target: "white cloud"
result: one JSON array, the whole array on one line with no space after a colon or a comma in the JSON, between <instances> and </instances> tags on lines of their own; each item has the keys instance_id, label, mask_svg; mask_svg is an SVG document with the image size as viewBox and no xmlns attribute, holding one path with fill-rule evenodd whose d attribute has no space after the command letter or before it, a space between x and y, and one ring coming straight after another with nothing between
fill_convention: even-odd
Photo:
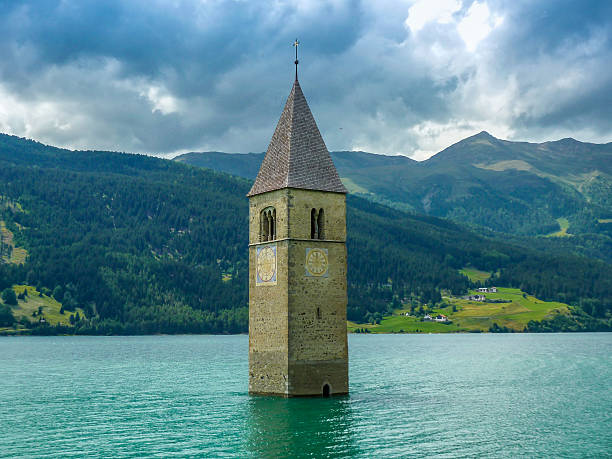
<instances>
[{"instance_id":1,"label":"white cloud","mask_svg":"<svg viewBox=\"0 0 612 459\"><path fill-rule=\"evenodd\" d=\"M60 105L52 101L22 101L15 97L0 84L0 132L38 139L39 134L44 131L67 132L72 129L72 121L76 118L73 114L65 112Z\"/></svg>"},{"instance_id":2,"label":"white cloud","mask_svg":"<svg viewBox=\"0 0 612 459\"><path fill-rule=\"evenodd\" d=\"M146 90L140 91L140 95L147 98L152 105L152 113L158 111L164 115L172 113L178 112L179 101L171 95L163 88L159 86L150 85Z\"/></svg>"},{"instance_id":3,"label":"white cloud","mask_svg":"<svg viewBox=\"0 0 612 459\"><path fill-rule=\"evenodd\" d=\"M462 5L461 0L419 0L409 8L408 16L405 21L405 25L411 29L413 33L420 31L426 25L431 22L444 24L451 23L453 14L460 10Z\"/></svg>"},{"instance_id":4,"label":"white cloud","mask_svg":"<svg viewBox=\"0 0 612 459\"><path fill-rule=\"evenodd\" d=\"M507 138L510 133L502 126L483 125L483 123L477 120L471 121L463 119L452 119L445 123L438 123L429 121L425 121L414 126L410 129L418 143L418 147L410 157L419 161L427 159L434 154L455 143L467 137L478 133L484 130L497 137L502 138Z\"/></svg>"},{"instance_id":5,"label":"white cloud","mask_svg":"<svg viewBox=\"0 0 612 459\"><path fill-rule=\"evenodd\" d=\"M495 27L497 27L503 23L503 17L492 15L486 2L481 3L476 0L470 7L467 13L457 25L457 30L459 34L464 41L468 50L474 51L480 42L488 36Z\"/></svg>"}]
</instances>

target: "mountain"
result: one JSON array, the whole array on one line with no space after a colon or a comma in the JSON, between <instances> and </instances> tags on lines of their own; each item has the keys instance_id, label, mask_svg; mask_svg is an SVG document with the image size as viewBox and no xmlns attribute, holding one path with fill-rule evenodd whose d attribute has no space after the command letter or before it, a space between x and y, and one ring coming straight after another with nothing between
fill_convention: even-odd
<instances>
[{"instance_id":1,"label":"mountain","mask_svg":"<svg viewBox=\"0 0 612 459\"><path fill-rule=\"evenodd\" d=\"M225 172L229 174L254 180L257 174L265 153L232 154L217 152L211 152L201 153L193 152L183 154L174 158L175 161L182 162L194 166L202 167Z\"/></svg>"},{"instance_id":2,"label":"mountain","mask_svg":"<svg viewBox=\"0 0 612 459\"><path fill-rule=\"evenodd\" d=\"M245 332L247 328L247 238L248 204L245 196L253 182L242 178L153 157L112 152L63 150L13 136L0 135L0 218L12 242L28 254L24 264L0 262L0 290L15 285L32 285L40 292L59 300L67 312L81 308L87 317L77 322L74 329L36 328L36 332L123 333ZM594 317L585 329L598 329L612 309L612 268L604 262L567 254L526 249L494 238L485 238L450 221L428 216L411 214L349 194L347 214L348 230L349 318L360 321L370 313L387 311L404 298L428 304L439 302L443 291L462 295L472 283L458 271L467 265L495 273L491 282L516 287L542 298L570 303ZM365 156L373 162L385 160ZM32 326L26 317L23 325Z\"/></svg>"},{"instance_id":3,"label":"mountain","mask_svg":"<svg viewBox=\"0 0 612 459\"><path fill-rule=\"evenodd\" d=\"M484 131L449 147L425 161L417 162L405 157L377 155L361 152L332 152L332 157L346 186L355 194L396 208L450 219L484 229L516 235L547 235L561 230L561 225L567 225L566 234L581 235L596 234L597 245L609 245L612 240L612 168L612 143L600 145L580 142L570 139L541 143L514 142L497 139ZM191 153L179 156L174 160L227 172L247 178L254 178L261 156L257 154L234 155L218 153Z\"/></svg>"}]
</instances>

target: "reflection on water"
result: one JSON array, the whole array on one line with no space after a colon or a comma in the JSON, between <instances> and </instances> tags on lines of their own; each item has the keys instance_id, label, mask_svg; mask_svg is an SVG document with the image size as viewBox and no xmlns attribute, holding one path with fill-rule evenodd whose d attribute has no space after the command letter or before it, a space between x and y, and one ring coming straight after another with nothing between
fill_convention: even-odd
<instances>
[{"instance_id":1,"label":"reflection on water","mask_svg":"<svg viewBox=\"0 0 612 459\"><path fill-rule=\"evenodd\" d=\"M262 396L254 396L249 399L248 422L249 430L247 444L249 453L258 457L331 457L353 455L357 453L358 449L352 434L353 417L348 396L325 398L286 398Z\"/></svg>"}]
</instances>

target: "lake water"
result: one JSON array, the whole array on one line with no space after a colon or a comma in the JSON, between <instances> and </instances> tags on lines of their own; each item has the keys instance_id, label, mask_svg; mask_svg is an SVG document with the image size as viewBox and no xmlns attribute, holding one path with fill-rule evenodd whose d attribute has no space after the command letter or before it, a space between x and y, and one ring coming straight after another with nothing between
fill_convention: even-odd
<instances>
[{"instance_id":1,"label":"lake water","mask_svg":"<svg viewBox=\"0 0 612 459\"><path fill-rule=\"evenodd\" d=\"M0 338L0 457L128 457L132 456L344 457L612 457L612 333L586 334L349 335L351 395L339 398L289 399L247 396L248 336L56 337Z\"/></svg>"}]
</instances>

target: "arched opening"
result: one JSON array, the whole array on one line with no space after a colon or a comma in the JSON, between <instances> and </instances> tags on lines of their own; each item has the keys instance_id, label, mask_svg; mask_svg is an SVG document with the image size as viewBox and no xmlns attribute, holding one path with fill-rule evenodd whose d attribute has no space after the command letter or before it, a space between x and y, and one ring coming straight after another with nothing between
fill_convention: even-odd
<instances>
[{"instance_id":1,"label":"arched opening","mask_svg":"<svg viewBox=\"0 0 612 459\"><path fill-rule=\"evenodd\" d=\"M320 320L321 318L321 311L319 307L317 307L316 314L317 319Z\"/></svg>"},{"instance_id":2,"label":"arched opening","mask_svg":"<svg viewBox=\"0 0 612 459\"><path fill-rule=\"evenodd\" d=\"M324 239L324 226L325 224L324 211L322 208L317 211L314 207L311 211L311 239Z\"/></svg>"},{"instance_id":3,"label":"arched opening","mask_svg":"<svg viewBox=\"0 0 612 459\"><path fill-rule=\"evenodd\" d=\"M276 238L277 231L276 218L276 212L274 208L271 213L272 219L272 238L270 239L275 240Z\"/></svg>"},{"instance_id":4,"label":"arched opening","mask_svg":"<svg viewBox=\"0 0 612 459\"><path fill-rule=\"evenodd\" d=\"M317 220L316 209L313 208L311 211L311 239L315 239L317 234Z\"/></svg>"},{"instance_id":5,"label":"arched opening","mask_svg":"<svg viewBox=\"0 0 612 459\"><path fill-rule=\"evenodd\" d=\"M260 218L260 241L262 242L274 240L276 239L276 212L273 207L269 207L261 211Z\"/></svg>"},{"instance_id":6,"label":"arched opening","mask_svg":"<svg viewBox=\"0 0 612 459\"><path fill-rule=\"evenodd\" d=\"M326 383L323 385L322 392L323 397L330 397L331 393L331 388L329 384Z\"/></svg>"},{"instance_id":7,"label":"arched opening","mask_svg":"<svg viewBox=\"0 0 612 459\"><path fill-rule=\"evenodd\" d=\"M324 239L324 210L321 208L319 211L317 219L318 237L316 238L320 239Z\"/></svg>"},{"instance_id":8,"label":"arched opening","mask_svg":"<svg viewBox=\"0 0 612 459\"><path fill-rule=\"evenodd\" d=\"M267 216L265 212L262 212L260 220L260 241L267 241L268 239L268 223Z\"/></svg>"}]
</instances>

